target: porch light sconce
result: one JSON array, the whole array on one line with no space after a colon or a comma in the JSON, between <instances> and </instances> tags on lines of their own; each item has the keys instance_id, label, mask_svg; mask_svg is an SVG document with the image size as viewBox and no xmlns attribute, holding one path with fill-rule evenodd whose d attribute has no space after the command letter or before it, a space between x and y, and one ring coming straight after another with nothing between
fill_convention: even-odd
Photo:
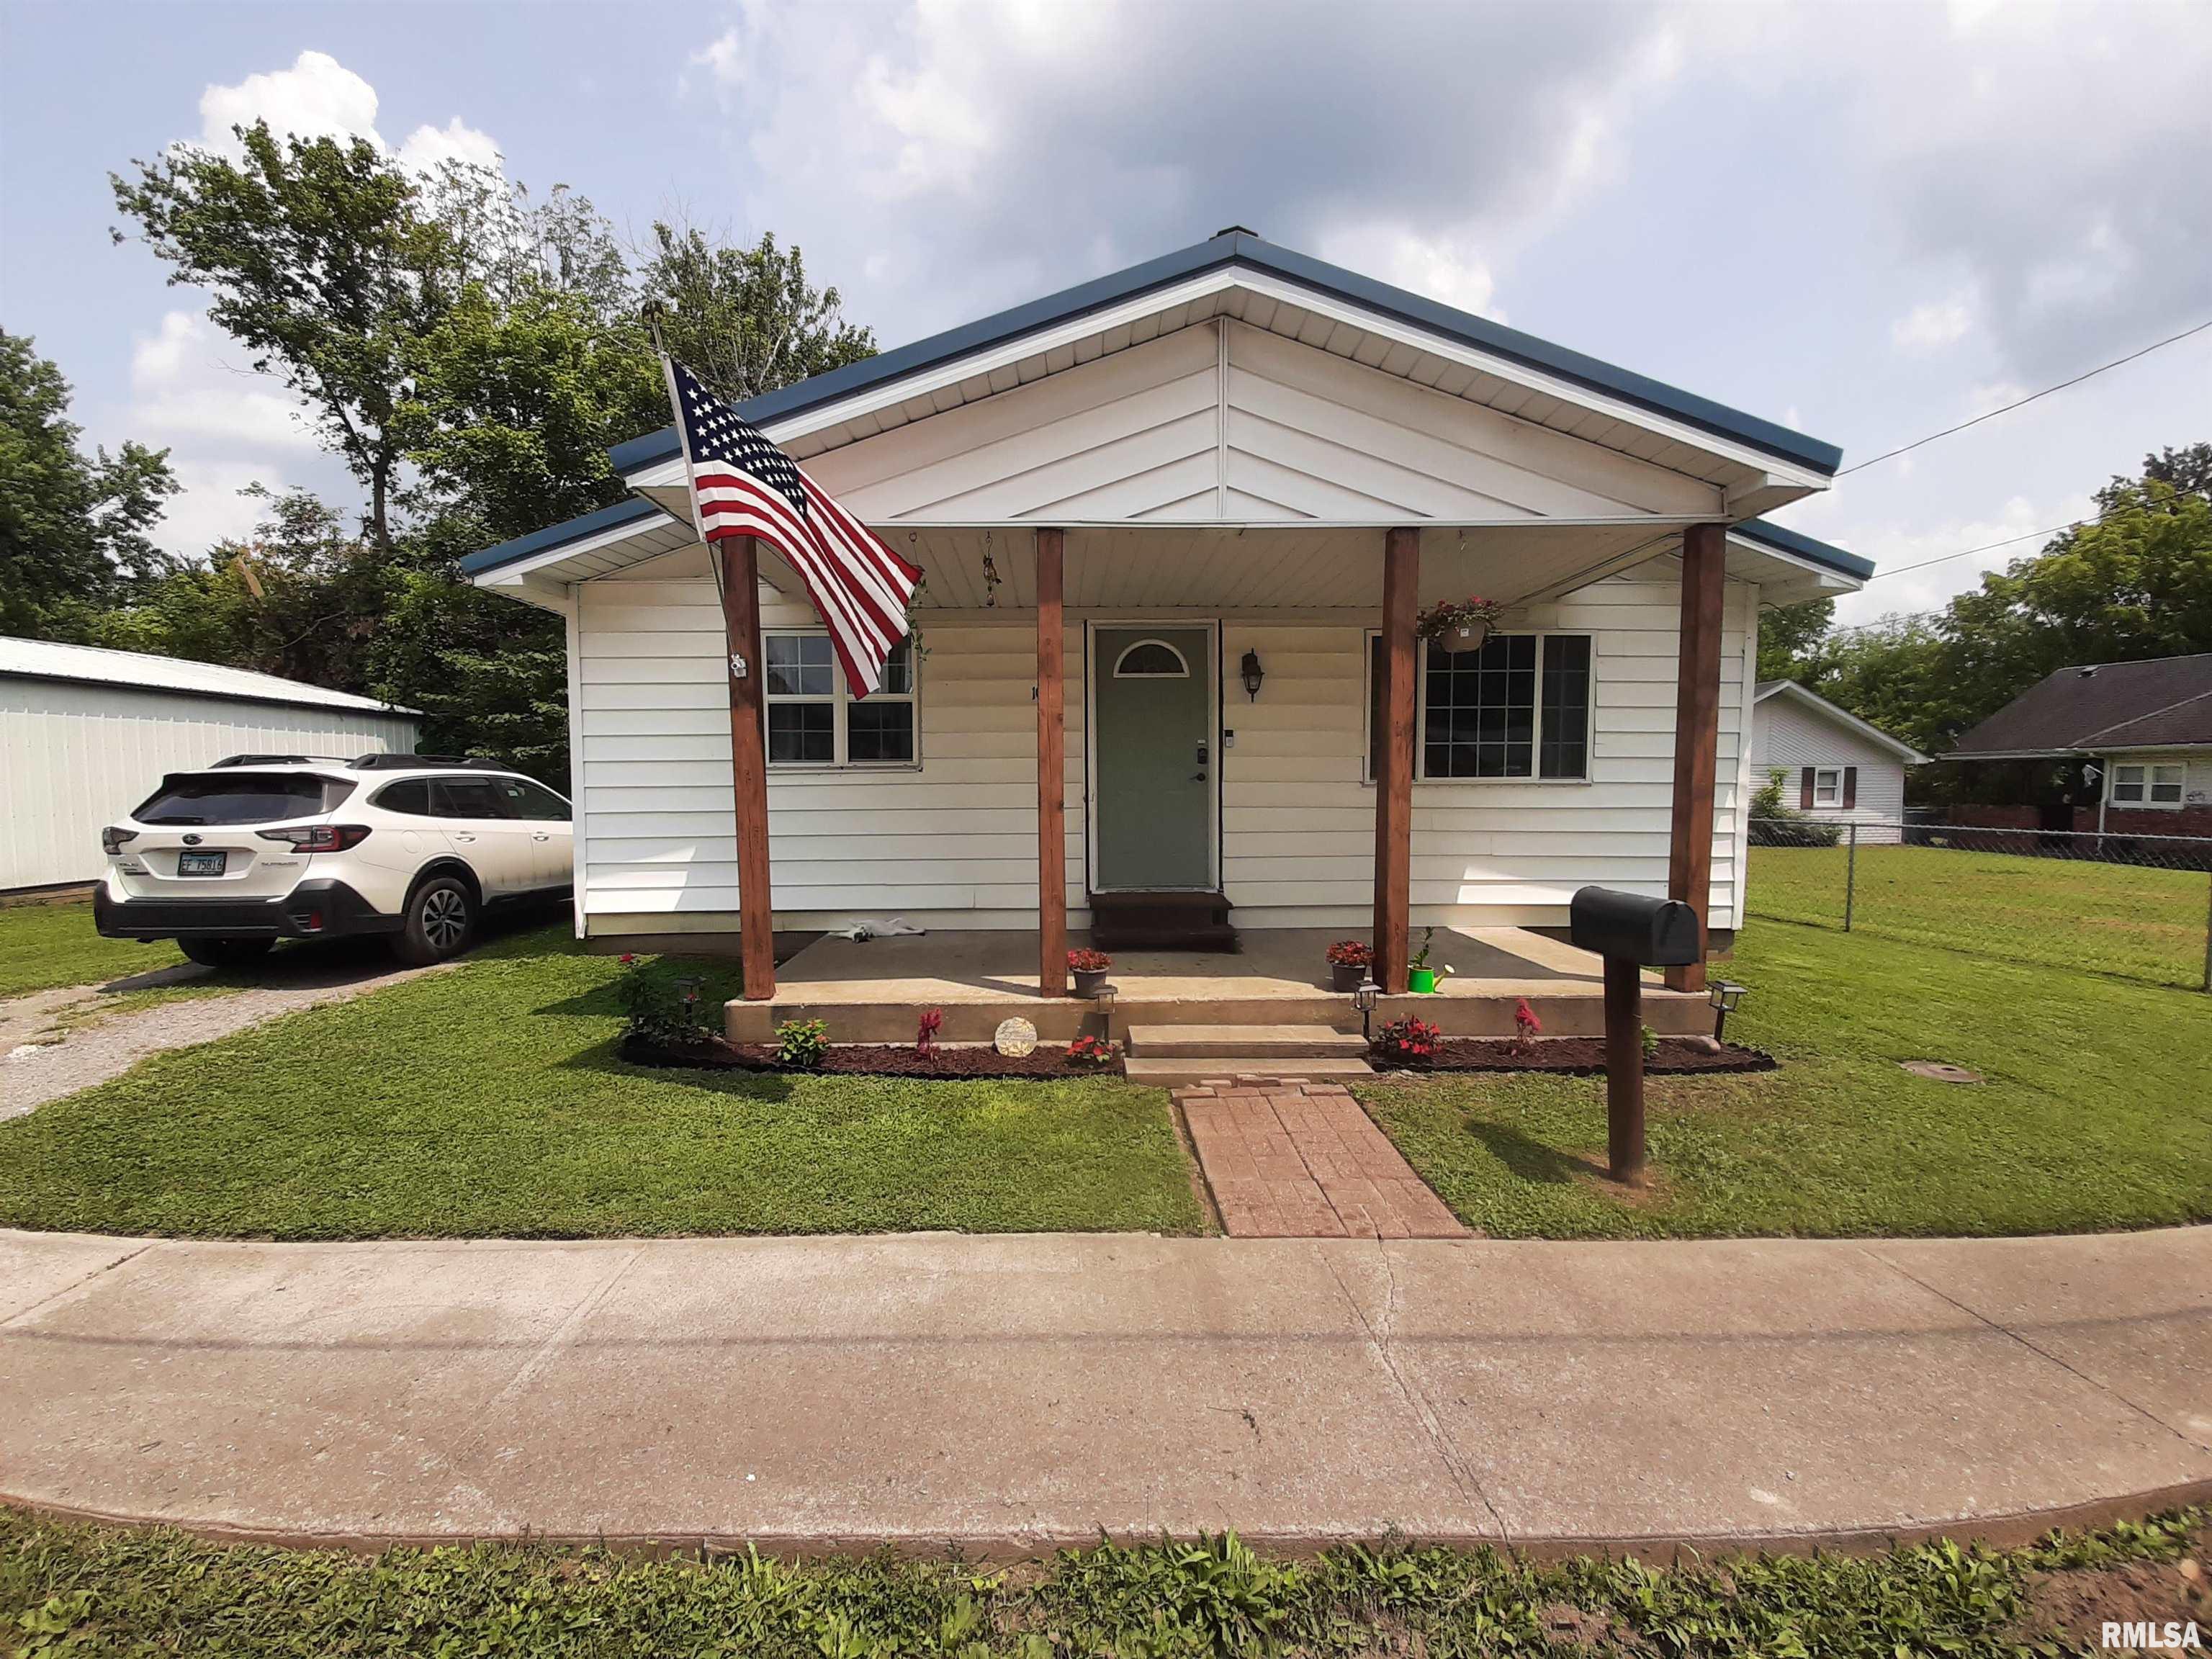
<instances>
[{"instance_id":1,"label":"porch light sconce","mask_svg":"<svg viewBox=\"0 0 2212 1659\"><path fill-rule=\"evenodd\" d=\"M1379 1003L1380 986L1370 975L1352 993L1353 1006L1362 1013L1363 1036L1371 1041L1371 1016Z\"/></svg>"},{"instance_id":2,"label":"porch light sconce","mask_svg":"<svg viewBox=\"0 0 2212 1659\"><path fill-rule=\"evenodd\" d=\"M1240 676L1242 684L1248 694L1248 700L1256 701L1264 677L1264 672L1257 650L1249 649L1243 654L1240 665Z\"/></svg>"},{"instance_id":3,"label":"porch light sconce","mask_svg":"<svg viewBox=\"0 0 2212 1659\"><path fill-rule=\"evenodd\" d=\"M1738 1006L1747 990L1744 985L1723 980L1713 982L1709 988L1709 1002L1717 1012L1714 1038L1717 1044L1722 1041L1726 1019Z\"/></svg>"}]
</instances>

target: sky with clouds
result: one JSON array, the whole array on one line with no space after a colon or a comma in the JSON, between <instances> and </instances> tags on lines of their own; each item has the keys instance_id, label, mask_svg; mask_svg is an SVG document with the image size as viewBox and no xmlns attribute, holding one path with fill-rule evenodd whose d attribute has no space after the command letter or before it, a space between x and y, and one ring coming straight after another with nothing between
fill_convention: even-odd
<instances>
[{"instance_id":1,"label":"sky with clouds","mask_svg":"<svg viewBox=\"0 0 2212 1659\"><path fill-rule=\"evenodd\" d=\"M1403 4L922 0L442 3L96 4L0 0L0 321L63 365L90 437L167 445L185 484L162 539L188 552L252 522L249 482L355 492L300 423L282 386L259 378L141 245L113 246L108 172L179 141L226 145L234 122L368 136L409 166L495 158L536 189L565 182L635 235L671 207L735 236L775 230L888 346L1246 224L1271 239L1843 444L1848 465L2212 318L2212 4ZM2076 388L1852 477L1780 517L1895 568L2062 524L2087 510L2092 489L2155 447L2212 439L2212 331ZM2034 540L1884 580L1842 606L1848 621L1930 607Z\"/></svg>"}]
</instances>

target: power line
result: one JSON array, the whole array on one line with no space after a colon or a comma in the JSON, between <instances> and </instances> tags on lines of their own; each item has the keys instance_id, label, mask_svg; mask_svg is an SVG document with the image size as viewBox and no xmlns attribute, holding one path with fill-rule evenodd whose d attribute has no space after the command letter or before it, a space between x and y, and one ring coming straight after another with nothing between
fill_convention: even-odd
<instances>
[{"instance_id":1,"label":"power line","mask_svg":"<svg viewBox=\"0 0 2212 1659\"><path fill-rule=\"evenodd\" d=\"M1845 477L2014 410L2212 328L2212 318L2160 341L1993 410L1880 454L1835 473L1836 477Z\"/></svg>"},{"instance_id":2,"label":"power line","mask_svg":"<svg viewBox=\"0 0 2212 1659\"><path fill-rule=\"evenodd\" d=\"M1922 569L1940 563L2026 541L2057 535L2067 531L2103 522L2116 511L2137 509L2141 503L2127 502L2087 518L1948 553L1908 566L1881 570L1868 579L1869 582ZM2200 495L2203 492L2177 489L2175 498Z\"/></svg>"}]
</instances>

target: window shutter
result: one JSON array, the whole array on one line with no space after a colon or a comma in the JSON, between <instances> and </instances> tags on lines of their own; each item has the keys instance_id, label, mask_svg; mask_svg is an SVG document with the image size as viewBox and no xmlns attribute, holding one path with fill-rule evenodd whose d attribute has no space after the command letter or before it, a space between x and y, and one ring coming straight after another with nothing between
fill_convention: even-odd
<instances>
[{"instance_id":1,"label":"window shutter","mask_svg":"<svg viewBox=\"0 0 2212 1659\"><path fill-rule=\"evenodd\" d=\"M1811 811L1814 805L1815 769L1808 766L1801 769L1801 797L1799 805L1802 810Z\"/></svg>"},{"instance_id":2,"label":"window shutter","mask_svg":"<svg viewBox=\"0 0 2212 1659\"><path fill-rule=\"evenodd\" d=\"M1855 808L1856 802L1858 769L1855 767L1844 768L1842 792L1842 806L1847 810Z\"/></svg>"}]
</instances>

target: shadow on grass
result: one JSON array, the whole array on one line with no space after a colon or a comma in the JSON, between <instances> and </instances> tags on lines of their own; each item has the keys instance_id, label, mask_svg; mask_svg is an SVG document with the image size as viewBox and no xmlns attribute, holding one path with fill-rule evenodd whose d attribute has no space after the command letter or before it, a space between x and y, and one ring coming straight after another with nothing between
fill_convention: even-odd
<instances>
[{"instance_id":1,"label":"shadow on grass","mask_svg":"<svg viewBox=\"0 0 2212 1659\"><path fill-rule=\"evenodd\" d=\"M1589 1156L1566 1152L1507 1126L1471 1117L1466 1121L1466 1131L1482 1144L1498 1162L1516 1176L1531 1183L1558 1186L1572 1185L1591 1177L1609 1178L1606 1163Z\"/></svg>"},{"instance_id":2,"label":"shadow on grass","mask_svg":"<svg viewBox=\"0 0 2212 1659\"><path fill-rule=\"evenodd\" d=\"M621 1060L615 1052L615 1040L581 1050L558 1063L558 1070L591 1073L626 1081L652 1081L720 1096L731 1096L767 1103L787 1103L793 1096L793 1074L698 1068L641 1066Z\"/></svg>"}]
</instances>

